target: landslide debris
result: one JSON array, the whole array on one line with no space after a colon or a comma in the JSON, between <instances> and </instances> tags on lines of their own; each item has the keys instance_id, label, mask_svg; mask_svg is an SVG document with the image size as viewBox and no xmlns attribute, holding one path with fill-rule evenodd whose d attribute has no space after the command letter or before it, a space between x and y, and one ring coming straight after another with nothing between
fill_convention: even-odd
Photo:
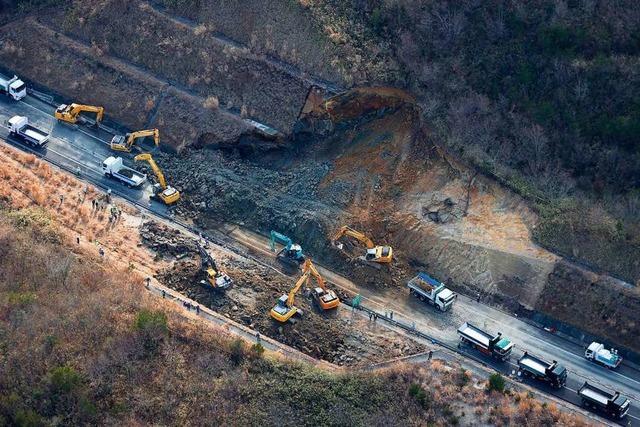
<instances>
[{"instance_id":1,"label":"landslide debris","mask_svg":"<svg viewBox=\"0 0 640 427\"><path fill-rule=\"evenodd\" d=\"M200 263L193 240L186 237L179 232L154 222L147 222L142 226L141 233L144 244L165 258L179 258L168 268L160 272L156 277L161 283L218 312L225 316L312 356L340 365L361 366L386 360L390 358L413 354L425 350L422 346L383 327L375 325L344 307L328 313L322 313L313 304L309 295L310 289L302 289L296 297L295 304L305 314L294 323L280 324L271 318L269 312L279 297L291 289L294 280L280 275L269 269L248 261L231 257L219 257L216 262L234 281L232 287L224 292L216 291L206 284L200 283L204 278L200 270Z\"/></svg>"}]
</instances>

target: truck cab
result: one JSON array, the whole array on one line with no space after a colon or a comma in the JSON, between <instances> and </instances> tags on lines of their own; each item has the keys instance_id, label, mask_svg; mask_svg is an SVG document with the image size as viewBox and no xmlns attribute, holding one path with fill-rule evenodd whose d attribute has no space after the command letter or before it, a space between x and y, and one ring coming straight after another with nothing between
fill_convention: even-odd
<instances>
[{"instance_id":1,"label":"truck cab","mask_svg":"<svg viewBox=\"0 0 640 427\"><path fill-rule=\"evenodd\" d=\"M18 79L12 82L9 86L9 94L13 99L18 100L23 99L26 95L26 84L22 80Z\"/></svg>"},{"instance_id":2,"label":"truck cab","mask_svg":"<svg viewBox=\"0 0 640 427\"><path fill-rule=\"evenodd\" d=\"M4 77L0 77L0 88L10 97L15 100L20 100L24 98L27 94L26 85L21 79L14 75L11 79L5 79Z\"/></svg>"}]
</instances>

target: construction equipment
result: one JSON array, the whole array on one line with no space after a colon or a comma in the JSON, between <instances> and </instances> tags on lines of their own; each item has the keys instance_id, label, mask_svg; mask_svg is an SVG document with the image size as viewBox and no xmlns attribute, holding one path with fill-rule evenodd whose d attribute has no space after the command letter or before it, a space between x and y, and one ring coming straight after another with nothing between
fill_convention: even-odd
<instances>
[{"instance_id":1,"label":"construction equipment","mask_svg":"<svg viewBox=\"0 0 640 427\"><path fill-rule=\"evenodd\" d=\"M154 192L153 197L157 197L164 203L168 205L175 203L180 199L180 193L174 188L168 185L167 184L163 173L149 153L143 153L134 157L134 161L147 161L156 176L157 182L153 187Z\"/></svg>"},{"instance_id":2,"label":"construction equipment","mask_svg":"<svg viewBox=\"0 0 640 427\"><path fill-rule=\"evenodd\" d=\"M585 358L594 362L602 365L610 369L614 369L618 367L622 361L622 357L619 355L617 350L612 348L611 350L605 348L604 344L596 342L592 342L589 346L585 351Z\"/></svg>"},{"instance_id":3,"label":"construction equipment","mask_svg":"<svg viewBox=\"0 0 640 427\"><path fill-rule=\"evenodd\" d=\"M201 270L206 276L206 280L202 280L200 283L205 285L208 284L215 289L220 290L224 290L229 288L233 282L231 278L224 272L219 269L213 257L198 243L198 247L201 260Z\"/></svg>"},{"instance_id":4,"label":"construction equipment","mask_svg":"<svg viewBox=\"0 0 640 427\"><path fill-rule=\"evenodd\" d=\"M576 393L581 399L583 406L602 412L613 418L620 419L624 418L628 413L630 406L630 400L616 391L611 391L596 385L585 382Z\"/></svg>"},{"instance_id":5,"label":"construction equipment","mask_svg":"<svg viewBox=\"0 0 640 427\"><path fill-rule=\"evenodd\" d=\"M73 104L62 104L55 110L55 118L68 123L75 124L79 121L84 122L84 117L80 116L80 113L87 112L96 113L95 125L98 125L102 121L104 113L104 108L102 107L71 103Z\"/></svg>"},{"instance_id":6,"label":"construction equipment","mask_svg":"<svg viewBox=\"0 0 640 427\"><path fill-rule=\"evenodd\" d=\"M20 79L15 75L11 78L5 78L0 75L0 91L5 93L8 96L15 100L20 100L24 98L27 93L26 84Z\"/></svg>"},{"instance_id":7,"label":"construction equipment","mask_svg":"<svg viewBox=\"0 0 640 427\"><path fill-rule=\"evenodd\" d=\"M153 136L155 145L159 146L160 141L158 129L147 129L149 130L144 130L128 133L125 135L117 135L112 138L110 145L111 149L118 151L131 152L132 148L134 144L137 139L146 137Z\"/></svg>"},{"instance_id":8,"label":"construction equipment","mask_svg":"<svg viewBox=\"0 0 640 427\"><path fill-rule=\"evenodd\" d=\"M310 274L315 280L318 286L313 289L311 295L316 304L323 310L330 310L338 307L340 303L340 300L334 291L327 289L326 283L309 258L307 258L303 266L303 275L309 272Z\"/></svg>"},{"instance_id":9,"label":"construction equipment","mask_svg":"<svg viewBox=\"0 0 640 427\"><path fill-rule=\"evenodd\" d=\"M283 234L272 230L270 234L270 246L272 251L276 251L276 243L284 245L284 248L279 251L276 256L278 260L291 267L295 267L296 269L306 260L301 247L299 244L295 244L290 238Z\"/></svg>"},{"instance_id":10,"label":"construction equipment","mask_svg":"<svg viewBox=\"0 0 640 427\"><path fill-rule=\"evenodd\" d=\"M377 263L391 263L393 250L390 246L376 246L371 239L364 234L347 226L342 226L335 234L332 240L333 244L342 249L343 247L341 243L337 243L337 240L346 235L354 238L366 246L366 254L359 258L365 261Z\"/></svg>"},{"instance_id":11,"label":"construction equipment","mask_svg":"<svg viewBox=\"0 0 640 427\"><path fill-rule=\"evenodd\" d=\"M278 300L275 306L271 309L270 314L274 319L282 323L286 323L292 317L296 314L302 315L302 311L295 307L294 302L295 296L304 283L305 285L312 276L315 279L319 287L315 289L312 295L319 305L325 310L336 308L340 302L336 294L332 290L327 290L324 281L309 259L304 260L303 273L289 293L281 296Z\"/></svg>"}]
</instances>

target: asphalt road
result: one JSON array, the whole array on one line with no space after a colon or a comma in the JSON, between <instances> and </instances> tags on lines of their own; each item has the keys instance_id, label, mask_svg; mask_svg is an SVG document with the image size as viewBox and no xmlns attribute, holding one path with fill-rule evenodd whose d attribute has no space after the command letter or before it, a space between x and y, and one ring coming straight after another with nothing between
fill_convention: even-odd
<instances>
[{"instance_id":1,"label":"asphalt road","mask_svg":"<svg viewBox=\"0 0 640 427\"><path fill-rule=\"evenodd\" d=\"M320 266L320 272L328 281L340 287L362 295L365 305L381 313L394 311L394 319L417 329L454 348L458 342L456 328L467 320L490 332L501 332L515 343L516 347L510 363L496 363L489 359L483 360L486 364L505 374L511 374L517 370L515 362L524 350L548 360L556 360L565 366L569 372L567 387L561 390L554 390L543 384L531 382L538 389L579 405L580 403L575 391L585 381L596 383L621 392L632 400L632 407L623 424L640 425L640 372L635 367L623 364L616 372L608 370L584 359L582 347L527 323L510 314L477 302L464 296L460 296L449 313L442 313L408 295L407 290L375 291L361 287L340 275ZM45 147L36 151L39 156L68 169L79 171L80 177L104 188L110 188L129 200L140 204L161 215L168 215L167 206L149 199L152 191L149 181L140 188L134 189L103 176L101 170L101 161L114 154L107 145L113 135L103 130L59 123L53 116L54 107L33 97L29 96L18 103L7 97L0 97L0 137L7 137L6 120L14 115L23 115L28 117L31 123L51 133L51 139ZM272 257L266 237L233 226L226 233L237 242L260 253L263 258ZM133 166L133 157L136 153L118 153L129 166ZM34 151L19 141L8 137L9 143L26 151ZM483 355L473 350L461 349L463 353L482 359ZM150 145L143 148L153 151L154 146Z\"/></svg>"}]
</instances>

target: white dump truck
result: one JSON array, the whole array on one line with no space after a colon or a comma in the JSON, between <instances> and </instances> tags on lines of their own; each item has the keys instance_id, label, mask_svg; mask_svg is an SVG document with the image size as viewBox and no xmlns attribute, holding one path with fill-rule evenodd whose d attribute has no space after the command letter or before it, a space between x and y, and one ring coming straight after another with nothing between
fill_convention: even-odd
<instances>
[{"instance_id":1,"label":"white dump truck","mask_svg":"<svg viewBox=\"0 0 640 427\"><path fill-rule=\"evenodd\" d=\"M30 124L27 117L23 116L13 116L8 120L7 124L9 128L10 135L14 136L33 146L40 147L44 146L49 139L50 134Z\"/></svg>"},{"instance_id":2,"label":"white dump truck","mask_svg":"<svg viewBox=\"0 0 640 427\"><path fill-rule=\"evenodd\" d=\"M407 284L410 294L415 296L421 300L429 303L435 306L441 311L448 311L451 307L458 296L442 283L423 272L419 272L415 277L410 280Z\"/></svg>"},{"instance_id":3,"label":"white dump truck","mask_svg":"<svg viewBox=\"0 0 640 427\"><path fill-rule=\"evenodd\" d=\"M147 175L137 171L124 165L121 157L116 157L110 156L103 161L102 170L105 176L118 180L130 187L140 187L147 179Z\"/></svg>"},{"instance_id":4,"label":"white dump truck","mask_svg":"<svg viewBox=\"0 0 640 427\"><path fill-rule=\"evenodd\" d=\"M27 93L26 88L26 84L15 75L13 77L8 79L0 75L0 91L2 91L8 96L9 96L15 100L19 100L25 97Z\"/></svg>"},{"instance_id":5,"label":"white dump truck","mask_svg":"<svg viewBox=\"0 0 640 427\"><path fill-rule=\"evenodd\" d=\"M615 349L606 349L604 345L600 343L596 342L592 342L585 351L585 358L599 364L611 369L617 368L620 364L622 362L622 358Z\"/></svg>"}]
</instances>

